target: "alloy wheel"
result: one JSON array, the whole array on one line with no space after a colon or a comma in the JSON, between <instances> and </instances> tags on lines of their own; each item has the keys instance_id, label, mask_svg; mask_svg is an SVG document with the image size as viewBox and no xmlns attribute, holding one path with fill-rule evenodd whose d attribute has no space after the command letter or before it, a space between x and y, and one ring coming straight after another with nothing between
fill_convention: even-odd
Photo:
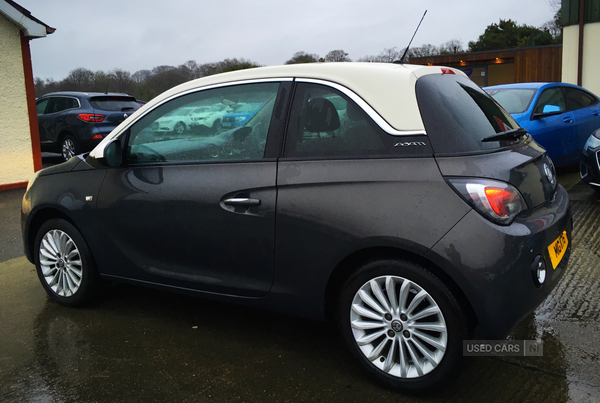
<instances>
[{"instance_id":1,"label":"alloy wheel","mask_svg":"<svg viewBox=\"0 0 600 403\"><path fill-rule=\"evenodd\" d=\"M62 147L62 155L65 161L68 160L74 156L75 156L75 145L74 141L70 138L66 138L63 140Z\"/></svg>"},{"instance_id":2,"label":"alloy wheel","mask_svg":"<svg viewBox=\"0 0 600 403\"><path fill-rule=\"evenodd\" d=\"M417 378L428 374L438 366L445 354L448 341L448 330L441 309L429 293L413 281L397 276L381 276L368 281L356 292L351 305L350 317L352 334L360 351L375 367L392 376L400 378Z\"/></svg>"},{"instance_id":3,"label":"alloy wheel","mask_svg":"<svg viewBox=\"0 0 600 403\"><path fill-rule=\"evenodd\" d=\"M83 266L80 252L73 240L67 233L61 230L55 229L47 232L42 239L39 248L39 255L40 267L45 281L55 294L62 297L69 297L75 294L80 288L83 275Z\"/></svg>"}]
</instances>

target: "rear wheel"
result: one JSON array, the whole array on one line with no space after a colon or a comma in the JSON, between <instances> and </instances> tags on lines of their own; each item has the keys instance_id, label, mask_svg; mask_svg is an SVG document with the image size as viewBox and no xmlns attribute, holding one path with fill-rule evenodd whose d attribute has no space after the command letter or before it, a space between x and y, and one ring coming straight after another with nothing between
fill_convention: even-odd
<instances>
[{"instance_id":1,"label":"rear wheel","mask_svg":"<svg viewBox=\"0 0 600 403\"><path fill-rule=\"evenodd\" d=\"M43 224L36 237L34 253L37 273L42 284L49 296L63 305L72 306L80 306L89 301L95 294L100 284L100 280L96 267L86 243L78 230L70 223L63 219L51 219Z\"/></svg>"},{"instance_id":2,"label":"rear wheel","mask_svg":"<svg viewBox=\"0 0 600 403\"><path fill-rule=\"evenodd\" d=\"M75 140L71 135L66 135L61 142L61 153L64 160L67 161L75 155L79 154L77 145Z\"/></svg>"},{"instance_id":3,"label":"rear wheel","mask_svg":"<svg viewBox=\"0 0 600 403\"><path fill-rule=\"evenodd\" d=\"M364 265L347 281L342 290L338 307L337 319L343 336L353 354L368 372L389 387L406 391L423 391L445 383L455 375L460 364L462 353L462 341L469 337L469 325L459 303L449 290L438 278L421 266L408 262L396 260L378 260Z\"/></svg>"}]
</instances>

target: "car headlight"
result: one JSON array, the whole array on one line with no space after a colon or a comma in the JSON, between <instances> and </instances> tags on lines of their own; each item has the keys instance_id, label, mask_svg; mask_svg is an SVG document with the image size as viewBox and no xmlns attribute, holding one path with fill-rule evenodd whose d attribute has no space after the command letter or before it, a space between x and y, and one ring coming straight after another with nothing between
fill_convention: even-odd
<instances>
[{"instance_id":1,"label":"car headlight","mask_svg":"<svg viewBox=\"0 0 600 403\"><path fill-rule=\"evenodd\" d=\"M588 150L588 149L600 147L600 130L596 130L592 135L591 134L584 146L584 150Z\"/></svg>"}]
</instances>

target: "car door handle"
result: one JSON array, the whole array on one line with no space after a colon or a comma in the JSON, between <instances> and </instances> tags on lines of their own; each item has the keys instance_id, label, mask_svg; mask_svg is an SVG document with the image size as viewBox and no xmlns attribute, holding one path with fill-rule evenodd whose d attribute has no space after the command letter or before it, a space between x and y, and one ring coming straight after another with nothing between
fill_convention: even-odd
<instances>
[{"instance_id":1,"label":"car door handle","mask_svg":"<svg viewBox=\"0 0 600 403\"><path fill-rule=\"evenodd\" d=\"M235 198L230 198L223 201L224 205L235 206L260 206L261 204L261 200L259 199L245 198L237 198L233 197Z\"/></svg>"},{"instance_id":2,"label":"car door handle","mask_svg":"<svg viewBox=\"0 0 600 403\"><path fill-rule=\"evenodd\" d=\"M599 116L600 112L599 111L595 111L594 113L593 111L593 116Z\"/></svg>"},{"instance_id":3,"label":"car door handle","mask_svg":"<svg viewBox=\"0 0 600 403\"><path fill-rule=\"evenodd\" d=\"M568 117L566 117L562 120L566 123L572 123L573 121L573 119Z\"/></svg>"}]
</instances>

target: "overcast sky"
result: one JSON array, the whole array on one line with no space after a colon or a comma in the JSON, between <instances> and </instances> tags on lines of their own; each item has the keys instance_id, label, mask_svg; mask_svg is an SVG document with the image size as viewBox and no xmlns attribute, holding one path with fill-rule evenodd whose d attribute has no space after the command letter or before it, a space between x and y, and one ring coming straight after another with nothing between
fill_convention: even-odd
<instances>
[{"instance_id":1,"label":"overcast sky","mask_svg":"<svg viewBox=\"0 0 600 403\"><path fill-rule=\"evenodd\" d=\"M56 30L54 34L30 42L35 77L62 79L73 69L83 67L94 71L121 68L132 73L162 65L176 66L193 59L200 64L231 58L245 58L263 65L282 64L296 52L303 51L323 56L332 49L343 49L354 60L367 55L376 55L385 48L402 48L407 45L424 11L429 10L412 45L431 44L437 46L451 39L460 39L466 49L469 41L476 40L489 24L496 23L501 19L512 19L519 23L538 27L555 16L548 0L505 0L501 1L463 0L285 0L281 1L239 0L208 1L204 0L101 0L15 0L36 17Z\"/></svg>"}]
</instances>

